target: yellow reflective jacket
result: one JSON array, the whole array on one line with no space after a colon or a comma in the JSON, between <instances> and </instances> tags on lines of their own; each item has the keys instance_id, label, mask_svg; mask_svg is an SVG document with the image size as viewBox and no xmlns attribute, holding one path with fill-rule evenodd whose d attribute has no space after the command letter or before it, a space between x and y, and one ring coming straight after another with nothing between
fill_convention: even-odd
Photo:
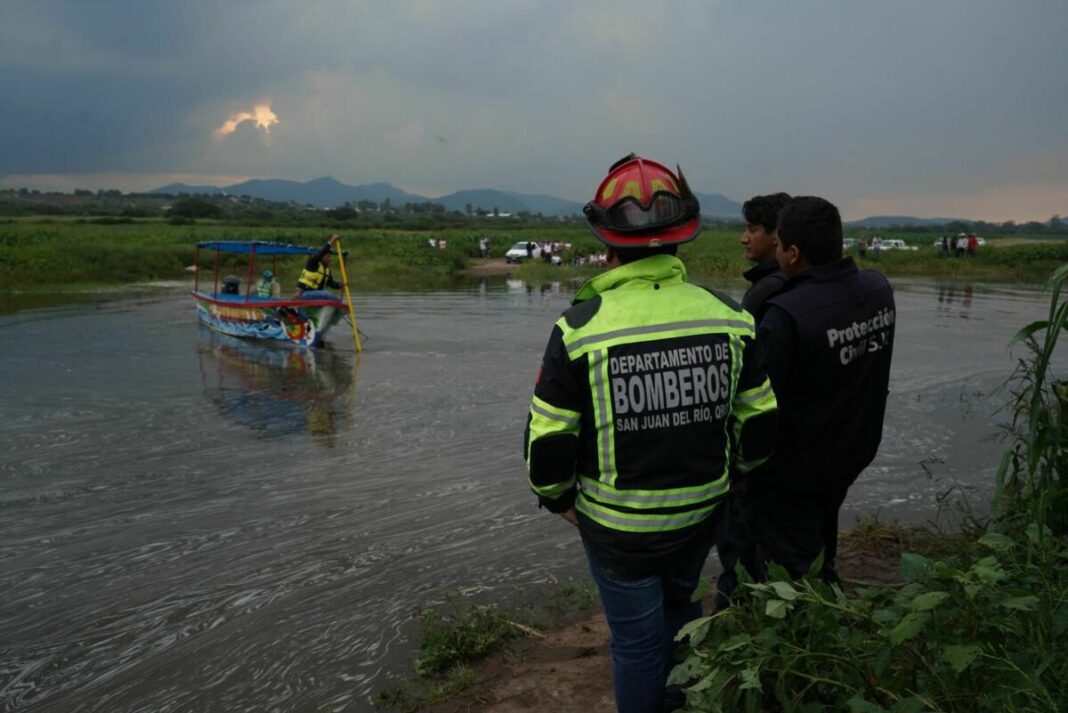
<instances>
[{"instance_id":1,"label":"yellow reflective jacket","mask_svg":"<svg viewBox=\"0 0 1068 713\"><path fill-rule=\"evenodd\" d=\"M572 306L554 325L529 411L525 451L530 485L542 505L556 513L575 507L584 539L601 561L616 571L639 577L675 563L711 540L715 512L728 491L731 470L746 471L767 459L774 436L775 396L754 355L752 345L755 332L753 317L729 298L687 282L684 264L673 256L656 255L615 268L590 280L577 293Z\"/></svg>"}]
</instances>

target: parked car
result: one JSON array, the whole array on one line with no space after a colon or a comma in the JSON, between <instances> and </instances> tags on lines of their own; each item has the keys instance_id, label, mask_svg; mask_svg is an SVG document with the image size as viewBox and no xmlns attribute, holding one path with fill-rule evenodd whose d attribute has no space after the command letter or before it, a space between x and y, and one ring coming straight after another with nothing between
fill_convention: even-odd
<instances>
[{"instance_id":1,"label":"parked car","mask_svg":"<svg viewBox=\"0 0 1068 713\"><path fill-rule=\"evenodd\" d=\"M850 238L843 238L843 252L848 251L856 247L857 240Z\"/></svg>"},{"instance_id":2,"label":"parked car","mask_svg":"<svg viewBox=\"0 0 1068 713\"><path fill-rule=\"evenodd\" d=\"M884 251L893 250L898 250L915 251L919 249L915 246L909 246L904 240L898 239L882 239L881 249Z\"/></svg>"},{"instance_id":3,"label":"parked car","mask_svg":"<svg viewBox=\"0 0 1068 713\"><path fill-rule=\"evenodd\" d=\"M532 241L521 241L514 244L505 254L506 263L519 263L528 259L531 255L536 256L540 255L541 246L537 243ZM532 246L528 253L528 245Z\"/></svg>"}]
</instances>

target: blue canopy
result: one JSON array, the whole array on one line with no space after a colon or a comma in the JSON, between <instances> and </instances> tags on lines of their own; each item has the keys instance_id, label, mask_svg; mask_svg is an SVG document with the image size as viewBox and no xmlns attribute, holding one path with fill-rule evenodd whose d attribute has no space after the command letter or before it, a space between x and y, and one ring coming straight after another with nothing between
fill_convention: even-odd
<instances>
[{"instance_id":1,"label":"blue canopy","mask_svg":"<svg viewBox=\"0 0 1068 713\"><path fill-rule=\"evenodd\" d=\"M314 255L322 248L261 241L250 241L222 240L220 241L209 241L198 243L197 247L232 253L248 254L252 253L255 247L255 255Z\"/></svg>"}]
</instances>

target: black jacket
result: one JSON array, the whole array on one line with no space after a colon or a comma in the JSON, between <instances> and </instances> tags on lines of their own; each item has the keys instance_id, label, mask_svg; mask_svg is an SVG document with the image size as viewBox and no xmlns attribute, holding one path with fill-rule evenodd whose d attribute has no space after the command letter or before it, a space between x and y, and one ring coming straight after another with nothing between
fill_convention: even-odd
<instances>
[{"instance_id":1,"label":"black jacket","mask_svg":"<svg viewBox=\"0 0 1068 713\"><path fill-rule=\"evenodd\" d=\"M887 397L896 314L892 290L883 275L869 270L859 271L850 257L829 264L818 266L789 279L783 290L769 300L757 334L763 361L774 388L780 409L774 455L759 473L753 473L753 485L772 484L777 488L802 492L851 484L875 456L881 437Z\"/></svg>"},{"instance_id":2,"label":"black jacket","mask_svg":"<svg viewBox=\"0 0 1068 713\"><path fill-rule=\"evenodd\" d=\"M742 299L742 306L759 321L763 315L765 302L773 295L783 288L787 282L787 278L776 260L771 260L756 264L744 273L743 277L751 284Z\"/></svg>"}]
</instances>

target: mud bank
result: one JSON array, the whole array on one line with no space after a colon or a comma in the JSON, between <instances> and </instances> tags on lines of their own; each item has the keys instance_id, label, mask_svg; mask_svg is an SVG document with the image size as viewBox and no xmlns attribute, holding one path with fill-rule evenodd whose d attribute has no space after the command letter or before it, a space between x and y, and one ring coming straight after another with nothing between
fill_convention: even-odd
<instances>
[{"instance_id":1,"label":"mud bank","mask_svg":"<svg viewBox=\"0 0 1068 713\"><path fill-rule=\"evenodd\" d=\"M473 668L477 683L443 701L418 709L430 713L531 713L550 710L562 713L612 713L616 710L612 689L610 652L608 646L609 630L600 609L587 613L558 628L542 632L531 632ZM841 535L838 567L846 590L873 584L894 585L901 583L900 556L905 551L934 554L948 550L954 537L916 529L875 524L862 526ZM705 611L710 611L711 599L705 599Z\"/></svg>"}]
</instances>

